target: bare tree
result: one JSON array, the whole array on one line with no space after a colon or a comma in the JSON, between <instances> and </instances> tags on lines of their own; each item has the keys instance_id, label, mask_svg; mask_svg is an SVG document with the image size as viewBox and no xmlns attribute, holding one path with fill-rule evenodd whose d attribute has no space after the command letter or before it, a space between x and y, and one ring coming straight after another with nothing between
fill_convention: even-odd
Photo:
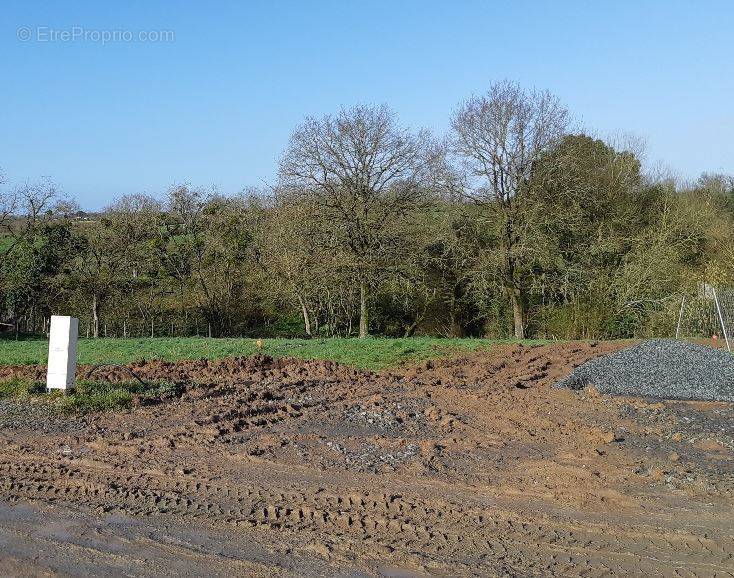
<instances>
[{"instance_id":1,"label":"bare tree","mask_svg":"<svg viewBox=\"0 0 734 578\"><path fill-rule=\"evenodd\" d=\"M11 242L6 243L0 253L0 257L4 257L10 253L18 243L31 236L45 222L52 218L56 207L60 199L58 190L53 182L46 178L35 184L27 183L16 187L12 190L7 192L0 192L0 226ZM0 174L0 186L4 183L2 174Z\"/></svg>"},{"instance_id":2,"label":"bare tree","mask_svg":"<svg viewBox=\"0 0 734 578\"><path fill-rule=\"evenodd\" d=\"M543 152L554 146L566 131L568 123L568 113L556 97L545 91L525 90L516 83L504 81L492 85L486 95L472 98L461 104L452 117L452 147L462 164L466 178L465 194L471 201L491 207L501 221L501 230L499 235L500 261L499 271L502 287L509 297L513 311L515 338L524 339L524 297L519 268L517 249L520 244L516 197L530 175L533 164Z\"/></svg>"},{"instance_id":3,"label":"bare tree","mask_svg":"<svg viewBox=\"0 0 734 578\"><path fill-rule=\"evenodd\" d=\"M8 224L12 219L17 207L17 195L12 191L7 191L4 189L0 188L0 228L5 229ZM6 184L5 175L0 168L0 187Z\"/></svg>"},{"instance_id":4,"label":"bare tree","mask_svg":"<svg viewBox=\"0 0 734 578\"><path fill-rule=\"evenodd\" d=\"M344 247L354 256L356 280L360 290L360 314L359 335L364 338L368 333L368 292L381 256L387 248L383 233L390 221L405 216L420 204L425 192L423 185L429 172L431 140L426 131L414 134L398 125L395 115L386 105L378 106L358 106L343 110L336 116L325 116L319 119L309 118L295 130L280 164L280 176L283 184L294 191L313 196L320 211L333 227L341 230Z\"/></svg>"}]
</instances>

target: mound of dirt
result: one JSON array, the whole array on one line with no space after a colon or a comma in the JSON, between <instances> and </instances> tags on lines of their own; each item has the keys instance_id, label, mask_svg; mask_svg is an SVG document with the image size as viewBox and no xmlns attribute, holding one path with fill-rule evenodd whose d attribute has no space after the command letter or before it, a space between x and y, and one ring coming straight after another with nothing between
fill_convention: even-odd
<instances>
[{"instance_id":1,"label":"mound of dirt","mask_svg":"<svg viewBox=\"0 0 734 578\"><path fill-rule=\"evenodd\" d=\"M405 379L417 385L429 385L482 390L483 395L492 395L501 390L522 389L552 384L561 377L568 368L574 368L585 361L617 350L621 345L614 343L579 342L553 346L516 344L492 348L477 355L428 361L406 371L404 375ZM481 359L480 364L475 361Z\"/></svg>"},{"instance_id":2,"label":"mound of dirt","mask_svg":"<svg viewBox=\"0 0 734 578\"><path fill-rule=\"evenodd\" d=\"M734 356L726 351L686 342L669 339L654 339L641 342L609 355L586 362L556 385L579 390L592 384L600 392L616 395L649 397L663 399L734 401Z\"/></svg>"},{"instance_id":3,"label":"mound of dirt","mask_svg":"<svg viewBox=\"0 0 734 578\"><path fill-rule=\"evenodd\" d=\"M296 379L308 376L313 379L349 379L359 376L370 379L372 372L359 370L327 360L302 360L290 358L274 358L267 355L258 354L251 357L236 357L217 360L200 359L171 362L158 360L140 360L124 366L111 365L78 365L76 373L77 379L89 378L98 381L122 382L132 380L130 370L144 381L165 381L175 383L207 383L230 384L245 379L258 381L264 379ZM46 365L7 365L0 367L0 381L16 377L38 381L46 381Z\"/></svg>"}]
</instances>

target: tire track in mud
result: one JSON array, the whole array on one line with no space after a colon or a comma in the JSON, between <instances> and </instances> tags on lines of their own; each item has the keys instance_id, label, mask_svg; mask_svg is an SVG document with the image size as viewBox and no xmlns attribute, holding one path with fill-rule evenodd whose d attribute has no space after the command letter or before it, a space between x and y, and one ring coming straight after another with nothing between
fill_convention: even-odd
<instances>
[{"instance_id":1,"label":"tire track in mud","mask_svg":"<svg viewBox=\"0 0 734 578\"><path fill-rule=\"evenodd\" d=\"M464 506L452 502L409 495L366 492L340 493L319 490L311 492L222 483L178 480L153 475L114 476L109 472L64 465L20 464L3 459L0 463L0 493L13 500L37 500L48 503L82 506L105 512L117 511L136 516L171 516L245 528L310 532L314 538L327 534L334 541L343 543L334 547L350 550L390 553L396 550L431 561L453 558L466 568L486 568L497 572L581 574L591 570L612 573L643 572L648 576L662 575L683 565L695 575L732 575L734 540L693 535L689 533L658 533L651 528L615 528L614 532L600 525L583 527L523 520L503 512Z\"/></svg>"}]
</instances>

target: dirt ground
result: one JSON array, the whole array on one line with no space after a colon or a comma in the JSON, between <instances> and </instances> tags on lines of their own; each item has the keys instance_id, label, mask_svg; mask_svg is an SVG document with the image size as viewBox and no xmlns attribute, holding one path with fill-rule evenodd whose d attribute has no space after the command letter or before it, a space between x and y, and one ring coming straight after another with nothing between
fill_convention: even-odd
<instances>
[{"instance_id":1,"label":"dirt ground","mask_svg":"<svg viewBox=\"0 0 734 578\"><path fill-rule=\"evenodd\" d=\"M722 403L674 402L606 397L592 391L574 392L550 387L581 362L621 347L617 342L531 346L512 345L390 372L372 373L321 361L274 360L270 357L130 365L144 379L185 383L181 398L146 400L128 412L95 414L74 418L51 415L37 405L7 401L0 409L0 575L255 575L390 576L394 577L475 575L488 576L734 576L734 405ZM0 376L42 374L43 368L0 368ZM96 379L127 380L127 373L115 368L99 370Z\"/></svg>"}]
</instances>

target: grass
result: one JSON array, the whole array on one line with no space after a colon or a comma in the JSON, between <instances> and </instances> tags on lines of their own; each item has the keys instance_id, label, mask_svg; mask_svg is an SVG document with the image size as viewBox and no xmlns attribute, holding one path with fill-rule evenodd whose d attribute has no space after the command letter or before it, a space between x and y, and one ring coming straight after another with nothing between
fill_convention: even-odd
<instances>
[{"instance_id":1,"label":"grass","mask_svg":"<svg viewBox=\"0 0 734 578\"><path fill-rule=\"evenodd\" d=\"M69 393L63 393L56 395L52 394L51 399L57 409L63 413L70 414L84 414L94 412L128 409L132 406L133 398L133 393L122 384L98 383L77 384L75 389Z\"/></svg>"},{"instance_id":2,"label":"grass","mask_svg":"<svg viewBox=\"0 0 734 578\"><path fill-rule=\"evenodd\" d=\"M288 357L331 360L364 369L378 370L466 351L473 351L509 341L482 339L449 339L424 337L392 339L384 338L350 339L333 338L325 339L265 339L263 350L257 350L255 339L188 337L184 338L94 339L80 339L78 347L78 363L83 364L117 363L123 364L142 359L158 359L168 361L205 358L210 360L236 356L250 356L259 352L276 357ZM46 364L48 343L43 339L14 340L9 339L0 339L0 365L15 364ZM541 341L527 341L524 343L544 343Z\"/></svg>"},{"instance_id":3,"label":"grass","mask_svg":"<svg viewBox=\"0 0 734 578\"><path fill-rule=\"evenodd\" d=\"M17 377L13 377L8 380L0 382L0 399L12 398L19 399L25 399L37 394L44 393L46 387L44 383L24 380Z\"/></svg>"},{"instance_id":4,"label":"grass","mask_svg":"<svg viewBox=\"0 0 734 578\"><path fill-rule=\"evenodd\" d=\"M0 399L10 399L46 404L60 413L80 415L95 412L127 409L131 407L135 396L139 396L141 402L163 397L178 397L183 391L182 387L165 382L152 383L144 385L136 381L112 383L81 380L77 383L76 388L68 392L56 391L47 393L45 383L12 378L0 383Z\"/></svg>"},{"instance_id":5,"label":"grass","mask_svg":"<svg viewBox=\"0 0 734 578\"><path fill-rule=\"evenodd\" d=\"M61 412L68 413L84 414L86 413L131 408L134 396L138 395L142 401L163 397L179 397L183 391L183 387L166 382L151 383L144 385L136 381L114 383L80 380L75 389L68 393L59 395L56 406Z\"/></svg>"}]
</instances>

